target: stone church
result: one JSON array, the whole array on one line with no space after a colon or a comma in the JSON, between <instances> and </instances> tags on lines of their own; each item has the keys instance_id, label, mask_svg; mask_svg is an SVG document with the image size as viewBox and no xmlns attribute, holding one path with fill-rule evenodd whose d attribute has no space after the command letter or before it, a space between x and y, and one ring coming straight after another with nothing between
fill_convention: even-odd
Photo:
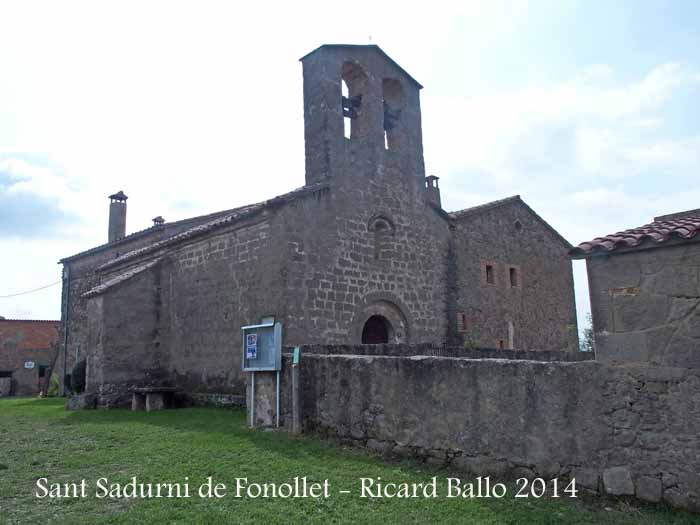
<instances>
[{"instance_id":1,"label":"stone church","mask_svg":"<svg viewBox=\"0 0 700 525\"><path fill-rule=\"evenodd\" d=\"M295 191L255 204L175 222L156 217L153 226L126 236L126 196L122 191L110 196L108 243L63 259L63 318L61 339L67 371L78 355L87 359L87 390L98 395L99 404L109 406L125 403L133 386L168 385L197 394L237 394L245 390L245 377L241 370L241 327L271 317L283 324L285 345L329 343L337 344L426 343L522 350L576 350L577 338L572 271L568 253L572 246L517 196L450 213L442 208L437 176L425 176L419 95L422 86L376 45L323 45L302 58L304 86L305 184Z\"/></svg>"}]
</instances>

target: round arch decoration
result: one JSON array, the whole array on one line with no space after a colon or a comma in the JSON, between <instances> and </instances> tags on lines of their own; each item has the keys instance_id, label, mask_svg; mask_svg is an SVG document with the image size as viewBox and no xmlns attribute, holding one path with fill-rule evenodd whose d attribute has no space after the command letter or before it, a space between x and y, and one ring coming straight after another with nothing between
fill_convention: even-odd
<instances>
[{"instance_id":1,"label":"round arch decoration","mask_svg":"<svg viewBox=\"0 0 700 525\"><path fill-rule=\"evenodd\" d=\"M351 327L352 344L363 344L363 334L368 338L368 330L372 330L375 338L377 334L376 329L379 328L380 334L382 329L379 325L383 324L386 331L387 344L409 343L411 328L409 317L404 313L408 311L399 299L392 294L378 292L367 295L364 300L358 307L355 313Z\"/></svg>"}]
</instances>

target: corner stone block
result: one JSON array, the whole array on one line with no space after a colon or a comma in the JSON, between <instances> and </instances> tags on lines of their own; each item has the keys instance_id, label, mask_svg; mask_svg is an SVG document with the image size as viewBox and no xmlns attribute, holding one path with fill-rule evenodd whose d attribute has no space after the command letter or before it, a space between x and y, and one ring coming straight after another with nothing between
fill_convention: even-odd
<instances>
[{"instance_id":1,"label":"corner stone block","mask_svg":"<svg viewBox=\"0 0 700 525\"><path fill-rule=\"evenodd\" d=\"M652 502L661 502L663 489L661 479L646 476L638 479L636 485L636 497L642 500Z\"/></svg>"},{"instance_id":2,"label":"corner stone block","mask_svg":"<svg viewBox=\"0 0 700 525\"><path fill-rule=\"evenodd\" d=\"M626 467L613 467L603 471L603 481L605 492L612 495L621 496L634 495L634 487L629 469Z\"/></svg>"},{"instance_id":3,"label":"corner stone block","mask_svg":"<svg viewBox=\"0 0 700 525\"><path fill-rule=\"evenodd\" d=\"M597 470L586 468L581 468L573 471L572 476L576 481L577 486L580 486L584 488L595 492L599 491L600 474Z\"/></svg>"},{"instance_id":4,"label":"corner stone block","mask_svg":"<svg viewBox=\"0 0 700 525\"><path fill-rule=\"evenodd\" d=\"M92 394L82 394L80 395L75 395L68 399L65 406L65 410L79 410L92 409L96 408L97 400L96 396Z\"/></svg>"}]
</instances>

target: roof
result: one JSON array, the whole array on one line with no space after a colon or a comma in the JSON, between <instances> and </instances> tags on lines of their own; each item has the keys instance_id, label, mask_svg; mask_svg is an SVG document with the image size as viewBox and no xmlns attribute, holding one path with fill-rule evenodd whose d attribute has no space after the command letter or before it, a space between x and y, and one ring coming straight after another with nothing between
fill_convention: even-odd
<instances>
[{"instance_id":1,"label":"roof","mask_svg":"<svg viewBox=\"0 0 700 525\"><path fill-rule=\"evenodd\" d=\"M450 218L454 220L460 220L485 213L492 210L511 205L518 205L522 207L528 212L541 224L563 243L569 249L574 248L563 236L521 199L520 195L515 195L509 197L493 201L461 210L449 213Z\"/></svg>"},{"instance_id":2,"label":"roof","mask_svg":"<svg viewBox=\"0 0 700 525\"><path fill-rule=\"evenodd\" d=\"M454 219L460 219L465 217L482 213L506 205L519 202L523 202L518 194L513 196L494 201L453 212L449 212L449 215Z\"/></svg>"},{"instance_id":3,"label":"roof","mask_svg":"<svg viewBox=\"0 0 700 525\"><path fill-rule=\"evenodd\" d=\"M124 194L125 193L121 190L116 193L109 196L108 197L109 199L113 200L124 201L125 201L129 198Z\"/></svg>"},{"instance_id":4,"label":"roof","mask_svg":"<svg viewBox=\"0 0 700 525\"><path fill-rule=\"evenodd\" d=\"M6 346L6 342L13 342L21 350L50 348L51 344L58 340L58 330L60 325L60 321L48 320L29 320L7 319L0 319L0 348Z\"/></svg>"},{"instance_id":5,"label":"roof","mask_svg":"<svg viewBox=\"0 0 700 525\"><path fill-rule=\"evenodd\" d=\"M631 249L653 247L660 247L674 240L686 241L693 240L700 240L700 210L696 209L657 217L649 224L600 237L580 244L569 253L575 258L585 258L590 256L607 254L612 252L627 251Z\"/></svg>"},{"instance_id":6,"label":"roof","mask_svg":"<svg viewBox=\"0 0 700 525\"><path fill-rule=\"evenodd\" d=\"M367 45L345 44L324 44L303 56L299 60L303 62L306 58L324 48L349 49L351 50L356 49L371 49L376 51L403 73L404 75L416 85L418 89L422 89L424 87L402 67L395 61L377 45L373 44Z\"/></svg>"},{"instance_id":7,"label":"roof","mask_svg":"<svg viewBox=\"0 0 700 525\"><path fill-rule=\"evenodd\" d=\"M142 265L134 267L123 273L109 279L86 292L81 296L84 298L89 298L101 294L123 282L124 282L156 265L160 262L160 258L157 259Z\"/></svg>"},{"instance_id":8,"label":"roof","mask_svg":"<svg viewBox=\"0 0 700 525\"><path fill-rule=\"evenodd\" d=\"M317 183L299 188L290 192L259 203L249 205L234 209L211 221L193 227L175 235L141 248L130 251L98 267L98 271L114 267L144 255L150 254L172 245L207 233L220 227L234 224L244 219L252 217L265 210L280 206L306 195L315 193L328 187L328 183Z\"/></svg>"},{"instance_id":9,"label":"roof","mask_svg":"<svg viewBox=\"0 0 700 525\"><path fill-rule=\"evenodd\" d=\"M152 226L125 236L115 241L103 244L64 258L59 261L59 265L79 258L95 254L106 249L111 248L158 233L173 227L182 226L189 222L201 222L225 215L234 211L236 209L230 209L221 211L162 224L155 224Z\"/></svg>"}]
</instances>

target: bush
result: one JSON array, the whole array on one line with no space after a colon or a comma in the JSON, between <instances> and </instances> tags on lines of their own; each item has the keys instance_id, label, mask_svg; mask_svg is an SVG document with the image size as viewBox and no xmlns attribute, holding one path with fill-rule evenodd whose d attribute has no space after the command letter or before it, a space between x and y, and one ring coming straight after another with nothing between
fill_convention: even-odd
<instances>
[{"instance_id":1,"label":"bush","mask_svg":"<svg viewBox=\"0 0 700 525\"><path fill-rule=\"evenodd\" d=\"M50 384L49 388L47 392L47 396L52 397L58 396L60 383L58 375L53 372L50 379Z\"/></svg>"},{"instance_id":2,"label":"bush","mask_svg":"<svg viewBox=\"0 0 700 525\"><path fill-rule=\"evenodd\" d=\"M75 364L72 370L70 383L72 391L76 394L80 394L84 392L85 388L86 380L86 361L83 359Z\"/></svg>"},{"instance_id":3,"label":"bush","mask_svg":"<svg viewBox=\"0 0 700 525\"><path fill-rule=\"evenodd\" d=\"M586 325L582 332L582 336L579 343L580 351L585 352L595 352L595 340L594 331L591 313L588 313L586 317Z\"/></svg>"}]
</instances>

